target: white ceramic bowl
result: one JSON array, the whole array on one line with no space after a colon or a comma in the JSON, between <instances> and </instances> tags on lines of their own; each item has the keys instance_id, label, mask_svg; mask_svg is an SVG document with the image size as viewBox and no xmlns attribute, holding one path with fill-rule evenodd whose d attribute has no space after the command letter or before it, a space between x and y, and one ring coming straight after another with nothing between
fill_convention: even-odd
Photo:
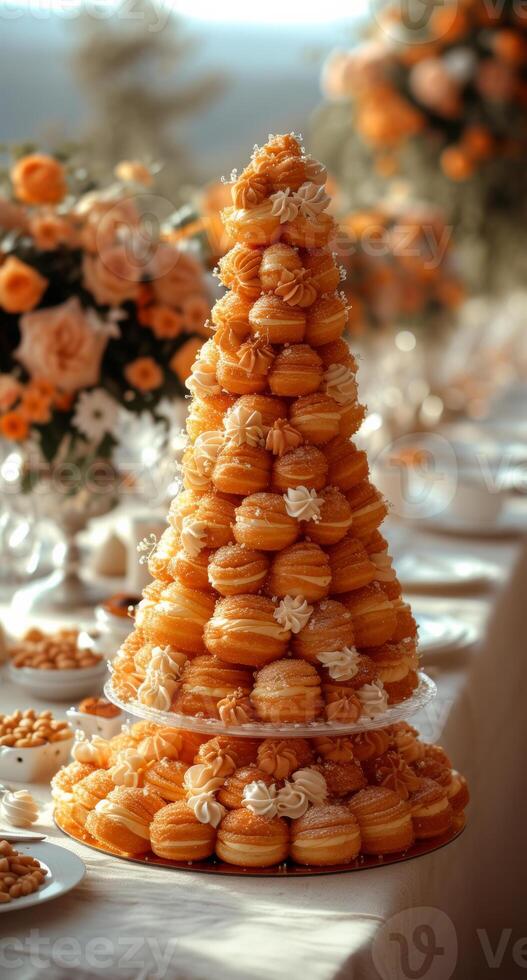
<instances>
[{"instance_id":1,"label":"white ceramic bowl","mask_svg":"<svg viewBox=\"0 0 527 980\"><path fill-rule=\"evenodd\" d=\"M48 780L62 766L68 762L73 741L73 730L70 738L55 742L50 742L43 745L27 748L0 746L0 781L37 782Z\"/></svg>"},{"instance_id":2,"label":"white ceramic bowl","mask_svg":"<svg viewBox=\"0 0 527 980\"><path fill-rule=\"evenodd\" d=\"M105 739L109 739L120 733L122 725L125 723L127 715L121 710L119 714L112 718L107 718L78 711L76 708L70 707L66 713L69 722L73 729L82 731L88 738L97 735Z\"/></svg>"},{"instance_id":3,"label":"white ceramic bowl","mask_svg":"<svg viewBox=\"0 0 527 980\"><path fill-rule=\"evenodd\" d=\"M64 701L71 702L87 696L98 696L101 692L103 683L107 674L107 663L104 659L99 663L93 666L70 669L57 669L47 670L25 667L17 668L11 662L7 666L8 678L31 695L47 702Z\"/></svg>"}]
</instances>

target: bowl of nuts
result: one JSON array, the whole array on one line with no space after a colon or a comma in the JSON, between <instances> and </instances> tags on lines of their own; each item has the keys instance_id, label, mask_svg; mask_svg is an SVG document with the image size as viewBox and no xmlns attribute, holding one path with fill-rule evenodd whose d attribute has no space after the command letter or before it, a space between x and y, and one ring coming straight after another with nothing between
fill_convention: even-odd
<instances>
[{"instance_id":1,"label":"bowl of nuts","mask_svg":"<svg viewBox=\"0 0 527 980\"><path fill-rule=\"evenodd\" d=\"M11 680L33 696L50 701L69 701L100 692L107 670L107 662L94 648L94 640L87 633L72 629L62 629L49 634L37 628L32 628L20 639L12 643L9 649L8 675Z\"/></svg>"},{"instance_id":2,"label":"bowl of nuts","mask_svg":"<svg viewBox=\"0 0 527 980\"><path fill-rule=\"evenodd\" d=\"M67 721L55 719L51 710L37 711L31 708L24 711L18 710L9 715L0 714L0 780L26 782L34 782L48 778L68 761L74 732Z\"/></svg>"}]
</instances>

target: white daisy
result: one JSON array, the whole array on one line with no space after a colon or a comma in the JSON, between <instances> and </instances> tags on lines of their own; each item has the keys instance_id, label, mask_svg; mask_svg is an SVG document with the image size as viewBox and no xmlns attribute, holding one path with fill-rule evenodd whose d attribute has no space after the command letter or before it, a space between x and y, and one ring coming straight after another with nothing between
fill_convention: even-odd
<instances>
[{"instance_id":1,"label":"white daisy","mask_svg":"<svg viewBox=\"0 0 527 980\"><path fill-rule=\"evenodd\" d=\"M121 409L118 415L117 423L113 434L118 444L115 448L113 456L114 465L122 472L142 473L144 469L158 464L166 444L166 426L164 421L155 421L149 412L134 413Z\"/></svg>"},{"instance_id":2,"label":"white daisy","mask_svg":"<svg viewBox=\"0 0 527 980\"><path fill-rule=\"evenodd\" d=\"M73 424L78 431L94 442L98 442L107 434L113 432L118 416L118 403L102 389L100 388L89 391L82 391L78 397L73 418Z\"/></svg>"}]
</instances>

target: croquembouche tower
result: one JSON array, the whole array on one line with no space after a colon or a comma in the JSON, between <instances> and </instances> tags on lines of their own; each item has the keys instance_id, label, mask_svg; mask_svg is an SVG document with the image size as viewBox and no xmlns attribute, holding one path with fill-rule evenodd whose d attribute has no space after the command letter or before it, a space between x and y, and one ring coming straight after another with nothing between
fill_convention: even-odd
<instances>
[{"instance_id":1,"label":"croquembouche tower","mask_svg":"<svg viewBox=\"0 0 527 980\"><path fill-rule=\"evenodd\" d=\"M189 442L182 463L184 488L171 504L167 528L148 559L152 579L137 610L134 630L114 660L108 696L142 719L109 742L78 742L73 763L55 778L53 789L59 821L82 838L126 855L152 853L174 863L215 859L240 869L280 866L287 860L295 867L354 867L367 856L411 853L417 841L439 842L459 827L468 798L466 784L439 746L426 745L402 718L434 687L418 670L417 631L379 528L387 512L385 501L369 479L368 459L351 440L365 414L357 397L356 362L342 336L347 320L346 298L339 292L340 272L331 247L336 229L328 208L324 167L306 155L299 139L291 134L271 137L232 184L233 205L224 212L225 229L236 244L220 262L219 276L227 291L212 310L214 336L202 346L187 384L192 394L187 426Z\"/></svg>"}]
</instances>

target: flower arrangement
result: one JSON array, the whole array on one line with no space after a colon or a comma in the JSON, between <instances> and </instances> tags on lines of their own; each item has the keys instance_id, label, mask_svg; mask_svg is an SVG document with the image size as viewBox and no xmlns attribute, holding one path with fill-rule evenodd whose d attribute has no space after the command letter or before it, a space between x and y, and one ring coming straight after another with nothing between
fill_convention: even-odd
<instances>
[{"instance_id":1,"label":"flower arrangement","mask_svg":"<svg viewBox=\"0 0 527 980\"><path fill-rule=\"evenodd\" d=\"M323 71L323 88L328 102L318 115L315 126L320 152L325 149L325 162L339 176L357 205L372 204L386 180L399 174L410 182L415 196L426 198L443 207L462 235L467 251L467 269L477 286L506 278L512 281L521 272L518 263L520 225L518 210L524 206L526 191L524 156L527 145L527 12L511 0L498 4L485 4L477 0L452 0L430 5L423 16L423 3L411 0L404 4L388 3L379 15L369 37L351 51L333 53Z\"/></svg>"},{"instance_id":2,"label":"flower arrangement","mask_svg":"<svg viewBox=\"0 0 527 980\"><path fill-rule=\"evenodd\" d=\"M138 439L149 445L165 437L178 414L177 401L185 395L184 384L195 355L208 331L206 324L210 306L205 278L198 260L164 240L158 223L153 233L141 209L146 188L154 180L150 171L138 162L125 161L116 168L116 182L106 188L94 188L84 170L53 156L32 151L11 162L0 199L0 434L8 444L18 443L31 460L27 475L31 481L57 464L74 464L80 474L96 460L120 469L127 450L132 450Z\"/></svg>"},{"instance_id":3,"label":"flower arrangement","mask_svg":"<svg viewBox=\"0 0 527 980\"><path fill-rule=\"evenodd\" d=\"M449 230L440 209L396 200L379 204L375 209L351 212L340 221L350 243L349 255L344 256L347 278L346 282L351 301L348 330L356 336L371 330L389 329L394 327L437 332L441 327L451 325L454 312L465 298L465 289L456 267L456 259Z\"/></svg>"}]
</instances>

